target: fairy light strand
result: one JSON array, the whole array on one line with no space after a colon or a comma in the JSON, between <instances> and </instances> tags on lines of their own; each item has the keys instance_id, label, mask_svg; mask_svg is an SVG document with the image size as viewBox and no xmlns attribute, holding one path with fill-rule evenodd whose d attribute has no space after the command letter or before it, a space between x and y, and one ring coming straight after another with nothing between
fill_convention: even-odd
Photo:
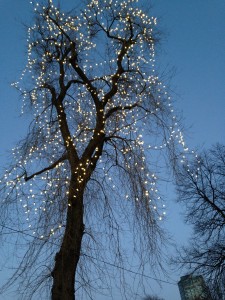
<instances>
[{"instance_id":1,"label":"fairy light strand","mask_svg":"<svg viewBox=\"0 0 225 300\"><path fill-rule=\"evenodd\" d=\"M70 178L66 161L60 161L54 168L38 176L34 176L30 181L24 182L23 172L35 173L35 168L41 169L57 160L65 151L60 129L62 120L58 118L51 104L51 96L48 87L53 83L57 94L60 89L60 78L63 78L64 85L71 84L71 88L67 92L61 111L65 111L71 135L66 142L67 146L72 142L80 157L93 136L96 123L96 106L93 100L93 95L97 96L103 103L108 92L112 87L114 78L118 68L120 54L124 51L122 65L127 71L119 75L120 79L114 87L119 89L104 108L105 115L110 114L117 107L122 107L117 112L105 121L104 132L107 136L117 136L116 142L109 143L107 147L117 145L117 155L123 162L123 167L128 170L134 167L144 174L144 197L147 202L147 206L155 211L158 219L162 220L165 215L165 205L161 200L158 190L155 172L149 172L146 168L146 153L155 150L164 150L176 141L180 145L181 163L187 163L186 157L190 151L186 145L183 134L179 127L170 96L166 88L156 74L155 61L154 31L157 24L157 18L146 15L137 5L138 1L134 0L124 1L92 0L78 16L72 16L62 12L50 0L48 6L42 6L37 2L31 1L35 13L42 22L41 24L36 23L28 29L27 41L28 45L28 57L26 66L18 82L13 84L23 95L22 113L31 108L33 112L34 122L33 133L37 140L33 140L32 133L28 138L26 147L17 147L13 149L13 156L17 163L13 169L6 171L4 178L10 191L16 190L26 217L27 225L31 231L37 221L43 213L48 213L57 206L55 199L58 192L59 202L68 194L68 190ZM96 167L111 187L115 190L118 182L108 164L108 157L103 153ZM76 45L76 50L79 55L79 67L90 79L91 85L86 85L82 81L71 66L72 55L70 52L62 58L72 42ZM134 20L132 29L136 34L136 39L121 51L121 42L131 30L131 20ZM82 184L91 161L87 160L84 165L77 167L78 183ZM58 225L49 229L48 235L53 235L62 228L63 218ZM121 195L123 199L129 201L132 197L131 192L125 188ZM117 17L110 25L107 19L112 8ZM32 86L30 90L22 84L28 80ZM143 29L139 32L135 22L140 23ZM134 153L138 153L142 160L135 160ZM151 120L152 133L148 131L149 120ZM142 197L136 197L134 201L139 202ZM166 132L160 132L160 128L166 128ZM110 155L111 148L107 148L106 152ZM123 139L127 143L118 143ZM41 234L40 238L45 238L45 234ZM97 158L98 147L95 154ZM58 188L63 186L62 191ZM34 235L39 233L33 231ZM91 86L96 90L91 90Z\"/></svg>"}]
</instances>

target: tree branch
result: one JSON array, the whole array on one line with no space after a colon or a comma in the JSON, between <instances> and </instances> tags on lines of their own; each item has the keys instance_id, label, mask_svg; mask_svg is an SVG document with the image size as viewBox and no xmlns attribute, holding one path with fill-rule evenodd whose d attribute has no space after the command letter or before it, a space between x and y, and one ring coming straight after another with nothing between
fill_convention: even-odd
<instances>
[{"instance_id":1,"label":"tree branch","mask_svg":"<svg viewBox=\"0 0 225 300\"><path fill-rule=\"evenodd\" d=\"M135 103L131 105L124 106L120 106L114 107L107 112L105 116L105 119L109 118L113 113L118 111L125 110L129 110L134 108L138 106L138 102Z\"/></svg>"},{"instance_id":2,"label":"tree branch","mask_svg":"<svg viewBox=\"0 0 225 300\"><path fill-rule=\"evenodd\" d=\"M68 158L67 154L64 154L62 157L55 162L49 166L37 172L32 174L33 175L28 176L25 174L24 180L27 182L28 181L36 176L41 174L52 169L53 169L59 164L63 161L67 159Z\"/></svg>"}]
</instances>

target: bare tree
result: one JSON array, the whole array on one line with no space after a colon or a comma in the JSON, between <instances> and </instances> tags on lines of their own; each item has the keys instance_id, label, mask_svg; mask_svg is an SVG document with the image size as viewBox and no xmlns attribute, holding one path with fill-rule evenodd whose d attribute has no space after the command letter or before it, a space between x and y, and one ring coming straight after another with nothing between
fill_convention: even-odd
<instances>
[{"instance_id":1,"label":"bare tree","mask_svg":"<svg viewBox=\"0 0 225 300\"><path fill-rule=\"evenodd\" d=\"M203 152L203 154L199 156L190 164L185 166L178 175L177 188L178 189L179 201L186 205L186 222L193 225L194 234L189 247L184 248L180 254L179 262L186 266L188 265L192 270L198 272L203 275L208 282L213 287L211 290L212 294L220 294L219 299L225 296L224 281L225 283L225 145L217 144L211 150Z\"/></svg>"},{"instance_id":2,"label":"bare tree","mask_svg":"<svg viewBox=\"0 0 225 300\"><path fill-rule=\"evenodd\" d=\"M20 289L23 299L30 299L43 288L51 289L51 299L75 299L75 291L82 294L90 284L96 289L107 285L107 276L114 276L108 271L107 262L121 267L126 260L126 244L129 243L132 252L137 253L143 265L152 259L156 265L162 233L159 223L163 216L160 197L156 185L157 162L153 163L156 152L172 153L175 147L174 139L183 144L182 135L178 128L167 92L155 71L154 62L155 51L154 46L158 38L155 28L156 19L147 15L134 0L125 1L95 0L90 1L80 11L65 13L49 0L45 5L35 4L35 23L28 30L28 63L21 82L15 84L23 96L23 111L34 115L27 136L14 148L12 162L1 181L1 218L2 236L6 241L6 231L13 230L20 235L16 241L16 250L21 256L19 267L8 284L13 284L16 280L20 280Z\"/></svg>"}]
</instances>

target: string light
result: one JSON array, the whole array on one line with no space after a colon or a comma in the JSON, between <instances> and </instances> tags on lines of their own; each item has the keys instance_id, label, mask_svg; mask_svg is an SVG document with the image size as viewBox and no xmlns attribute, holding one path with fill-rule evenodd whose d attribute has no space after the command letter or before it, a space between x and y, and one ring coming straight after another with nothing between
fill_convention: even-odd
<instances>
[{"instance_id":1,"label":"string light","mask_svg":"<svg viewBox=\"0 0 225 300\"><path fill-rule=\"evenodd\" d=\"M158 196L157 177L154 172L150 173L146 166L148 151L165 149L177 141L180 146L182 154L181 163L187 163L186 154L190 153L178 124L171 99L166 88L156 74L154 33L157 22L156 17L150 17L137 7L137 0L122 1L92 0L79 15L73 16L62 12L50 0L47 7L31 1L35 13L40 21L28 29L28 61L19 81L13 84L23 95L22 114L31 109L34 117L34 123L26 143L13 149L13 156L17 163L14 169L6 171L4 179L10 192L16 190L25 213L28 226L33 234L40 234L32 229L43 213L47 214L58 206L58 212L63 206L69 193L70 174L67 159L55 163L71 146L75 148L82 163L76 168L77 182L81 185L85 182L88 172L96 158L98 162L96 169L103 174L98 178L105 178L114 190L119 183L111 167L110 157L116 148L116 159L126 171L134 169L143 174L144 196L138 190L135 202L146 201L151 211L152 207L161 221L165 215L165 207L160 196ZM104 151L99 155L100 150L97 145L92 156L83 163L82 156L90 141L101 135L108 137L108 141L105 145ZM52 93L57 98L64 87L68 87L62 103L56 111L52 103ZM128 185L121 193L121 198L128 201L134 198ZM28 177L27 173L34 174L36 169L44 169L48 165L55 165L53 168L24 181ZM63 118L65 114L70 134L66 139L62 136ZM96 134L96 113L102 116L101 130ZM48 235L53 235L63 228L60 224L50 229ZM110 23L111 11L117 17ZM81 72L87 77L86 83L80 76ZM102 109L97 111L97 102L102 105ZM27 88L27 80L32 88ZM60 212L62 219L66 216ZM41 233L40 238L46 238ZM72 52L76 51L76 57Z\"/></svg>"}]
</instances>

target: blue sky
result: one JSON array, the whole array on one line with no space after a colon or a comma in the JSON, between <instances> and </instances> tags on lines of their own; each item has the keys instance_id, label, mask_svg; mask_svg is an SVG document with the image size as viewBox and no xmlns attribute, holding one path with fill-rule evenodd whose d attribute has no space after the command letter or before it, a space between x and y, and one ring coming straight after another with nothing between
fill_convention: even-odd
<instances>
[{"instance_id":1,"label":"blue sky","mask_svg":"<svg viewBox=\"0 0 225 300\"><path fill-rule=\"evenodd\" d=\"M225 68L225 57L224 53L225 45L224 31L225 27L225 2L220 0L153 0L152 14L158 18L158 25L162 32L162 41L158 53L157 60L161 70L175 70L170 86L177 109L181 111L186 129L185 135L188 146L192 148L208 148L216 142L225 143L225 78L224 74ZM1 13L0 24L1 41L0 50L1 64L0 81L0 126L1 130L0 167L4 164L7 158L7 150L11 149L17 140L25 134L27 121L19 118L20 104L18 93L9 86L11 82L18 79L26 61L26 31L21 23L29 22L31 7L28 0L0 0L0 9ZM174 203L175 196L170 186L165 186L165 192L168 196L167 203L167 220L165 226L170 230L174 240L178 243L186 242L191 230L184 225L180 213L183 210ZM146 291L150 294L157 294L167 300L180 300L177 285L162 284L161 288L155 284L153 280L146 280ZM169 280L175 282L179 280L179 273L175 272ZM67 6L72 8L76 0L67 0ZM4 280L6 274L0 271L0 282ZM16 299L9 296L1 299L6 300ZM151 272L146 269L147 275L152 276ZM116 295L114 299L121 300ZM149 1L145 0L147 6Z\"/></svg>"},{"instance_id":2,"label":"blue sky","mask_svg":"<svg viewBox=\"0 0 225 300\"><path fill-rule=\"evenodd\" d=\"M225 91L224 76L225 62L224 49L225 41L224 37L225 19L225 5L224 1L197 0L185 1L174 0L170 1L162 0L155 0L155 11L157 15L161 16L159 25L168 33L167 40L162 46L164 53L165 62L176 68L176 73L173 80L174 90L178 95L177 100L177 107L182 109L186 127L192 126L188 132L187 141L194 147L209 146L216 142L224 142L225 136L224 132L225 126L225 108L224 101Z\"/></svg>"}]
</instances>

